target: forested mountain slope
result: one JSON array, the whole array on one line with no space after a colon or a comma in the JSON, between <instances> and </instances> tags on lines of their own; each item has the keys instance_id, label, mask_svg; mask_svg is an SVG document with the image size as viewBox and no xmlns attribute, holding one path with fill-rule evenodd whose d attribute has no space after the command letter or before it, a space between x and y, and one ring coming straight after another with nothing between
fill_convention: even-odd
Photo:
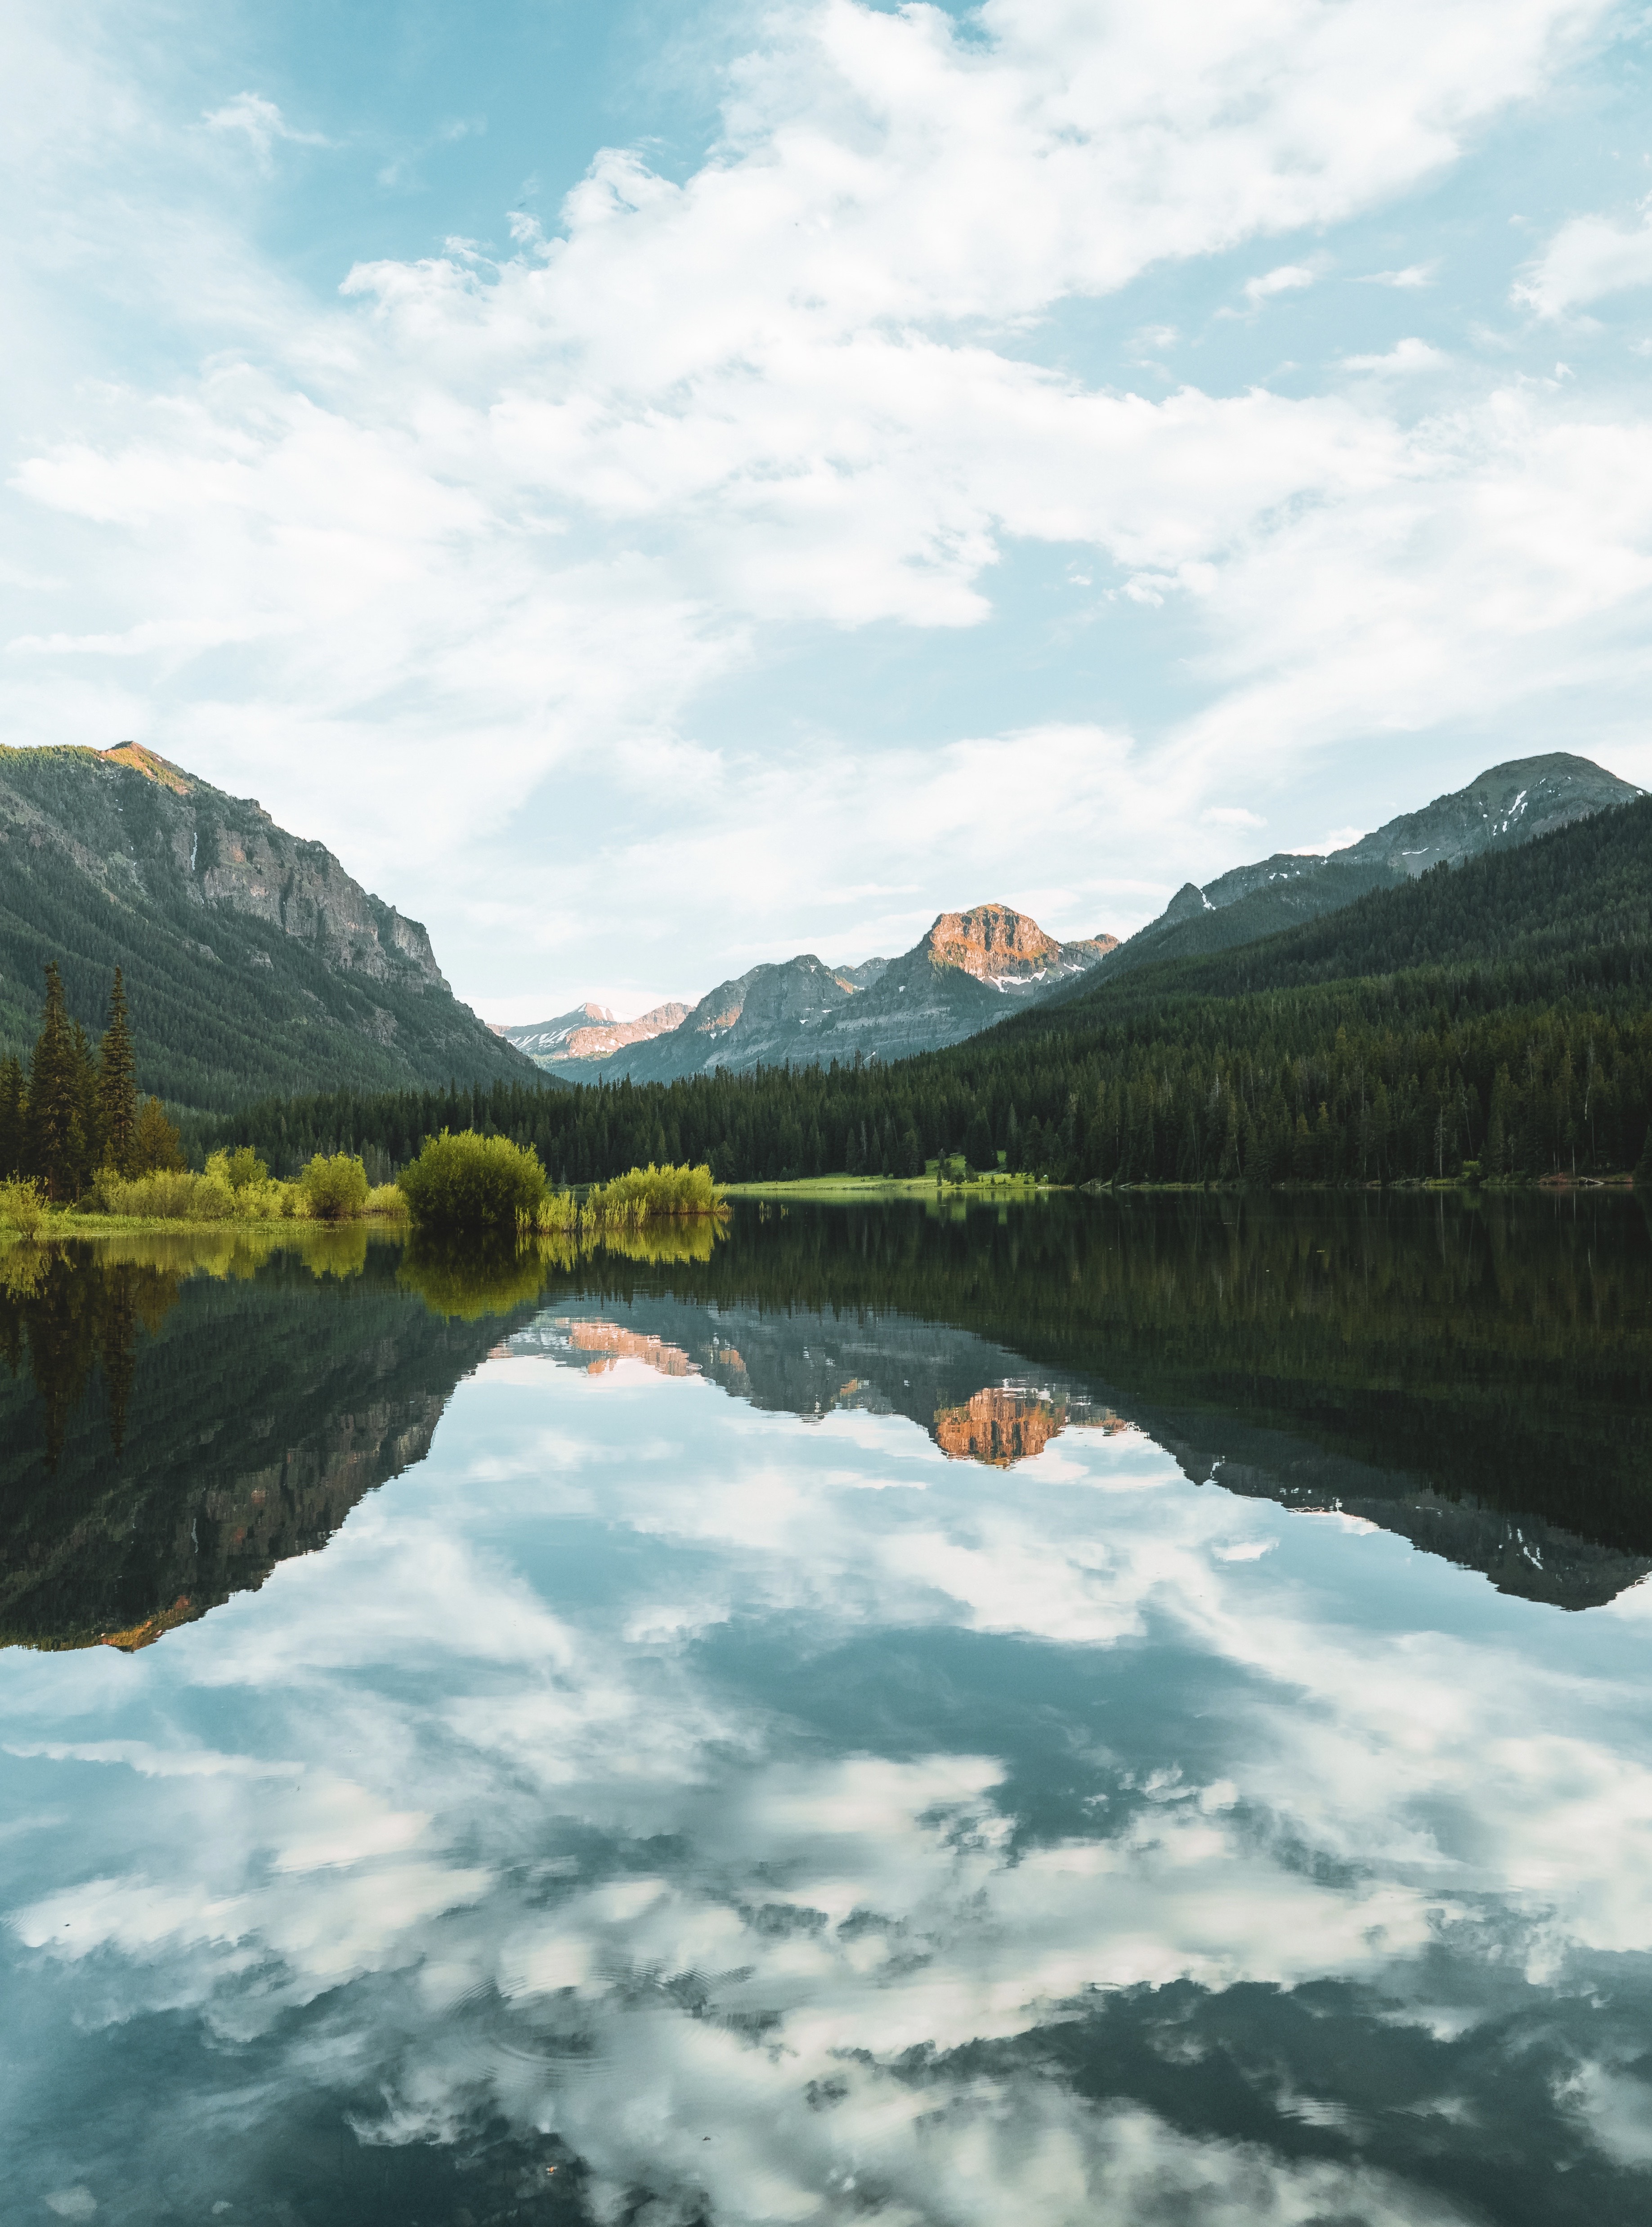
<instances>
[{"instance_id":1,"label":"forested mountain slope","mask_svg":"<svg viewBox=\"0 0 1652 2227\"><path fill-rule=\"evenodd\" d=\"M1438 864L1414 881L1372 893L1342 909L1240 948L1202 956L1159 961L1126 978L1094 983L1062 1006L1018 1017L1020 1028L1084 1027L1112 1015L1140 1011L1174 997L1233 997L1428 969L1493 971L1498 997L1562 996L1575 989L1652 988L1652 796L1642 796L1521 848L1489 852L1456 868Z\"/></svg>"},{"instance_id":2,"label":"forested mountain slope","mask_svg":"<svg viewBox=\"0 0 1652 2227\"><path fill-rule=\"evenodd\" d=\"M94 1034L100 1029L114 967L124 968L143 1088L185 1107L222 1109L261 1092L520 1078L535 1070L451 995L423 928L361 888L323 845L286 834L255 801L232 798L149 751L125 744L107 753L80 748L0 750L0 1052L26 1053L38 1027L44 963L59 961L72 1016Z\"/></svg>"},{"instance_id":3,"label":"forested mountain slope","mask_svg":"<svg viewBox=\"0 0 1652 2227\"><path fill-rule=\"evenodd\" d=\"M1160 917L1130 938L1105 960L1099 973L1107 980L1168 960L1232 949L1342 909L1377 890L1400 887L1438 866L1520 849L1542 836L1634 800L1642 792L1587 759L1556 752L1494 766L1461 790L1440 796L1416 812L1400 815L1341 851L1322 855L1284 853L1231 871L1202 888L1186 884Z\"/></svg>"}]
</instances>

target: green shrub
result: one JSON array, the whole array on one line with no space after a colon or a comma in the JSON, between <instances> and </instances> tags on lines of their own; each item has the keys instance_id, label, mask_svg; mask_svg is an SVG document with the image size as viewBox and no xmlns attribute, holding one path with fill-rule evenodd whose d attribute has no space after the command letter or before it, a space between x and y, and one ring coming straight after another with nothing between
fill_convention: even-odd
<instances>
[{"instance_id":1,"label":"green shrub","mask_svg":"<svg viewBox=\"0 0 1652 2227\"><path fill-rule=\"evenodd\" d=\"M582 1223L593 1228L634 1225L659 1217L721 1216L727 1210L722 1189L714 1183L708 1165L650 1165L644 1168L635 1168L603 1185L596 1186L587 1196L582 1213Z\"/></svg>"},{"instance_id":2,"label":"green shrub","mask_svg":"<svg viewBox=\"0 0 1652 2227\"><path fill-rule=\"evenodd\" d=\"M98 1190L106 1212L121 1216L167 1219L197 1222L226 1221L235 1217L236 1196L226 1184L213 1174L196 1175L182 1171L159 1171L126 1181L106 1171L99 1177Z\"/></svg>"},{"instance_id":3,"label":"green shrub","mask_svg":"<svg viewBox=\"0 0 1652 2227\"><path fill-rule=\"evenodd\" d=\"M437 1137L426 1139L418 1157L396 1179L415 1223L431 1229L513 1229L520 1222L534 1222L545 1194L545 1177L536 1152L501 1136L485 1138L470 1130L456 1135L445 1130Z\"/></svg>"},{"instance_id":4,"label":"green shrub","mask_svg":"<svg viewBox=\"0 0 1652 2227\"><path fill-rule=\"evenodd\" d=\"M298 1189L304 1209L312 1218L330 1221L354 1218L364 1207L370 1188L361 1159L341 1152L329 1157L317 1153L304 1168L298 1179Z\"/></svg>"},{"instance_id":5,"label":"green shrub","mask_svg":"<svg viewBox=\"0 0 1652 2227\"><path fill-rule=\"evenodd\" d=\"M261 1186L269 1181L269 1168L250 1146L243 1145L233 1151L216 1152L207 1157L207 1173L220 1173L232 1190L239 1193L251 1186Z\"/></svg>"},{"instance_id":6,"label":"green shrub","mask_svg":"<svg viewBox=\"0 0 1652 2227\"><path fill-rule=\"evenodd\" d=\"M32 1180L0 1183L0 1222L8 1224L22 1239L31 1240L37 1236L46 1219L48 1210L46 1199L40 1185Z\"/></svg>"}]
</instances>

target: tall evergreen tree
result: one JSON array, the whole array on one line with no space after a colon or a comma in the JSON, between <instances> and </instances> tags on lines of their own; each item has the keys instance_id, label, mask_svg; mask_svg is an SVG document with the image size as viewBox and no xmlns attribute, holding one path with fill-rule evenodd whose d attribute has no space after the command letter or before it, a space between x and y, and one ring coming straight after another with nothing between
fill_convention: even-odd
<instances>
[{"instance_id":1,"label":"tall evergreen tree","mask_svg":"<svg viewBox=\"0 0 1652 2227\"><path fill-rule=\"evenodd\" d=\"M129 1028L123 971L117 967L110 999L108 1024L101 1043L99 1062L98 1108L102 1162L126 1177L134 1173L138 1110L135 1053Z\"/></svg>"},{"instance_id":2,"label":"tall evergreen tree","mask_svg":"<svg viewBox=\"0 0 1652 2227\"><path fill-rule=\"evenodd\" d=\"M73 1196L86 1189L100 1162L101 1136L98 1068L85 1028L77 1023L73 1029L77 1108L67 1176L67 1195Z\"/></svg>"},{"instance_id":3,"label":"tall evergreen tree","mask_svg":"<svg viewBox=\"0 0 1652 2227\"><path fill-rule=\"evenodd\" d=\"M19 1173L23 1152L25 1103L23 1074L20 1062L13 1056L0 1062L0 1180L10 1179Z\"/></svg>"},{"instance_id":4,"label":"tall evergreen tree","mask_svg":"<svg viewBox=\"0 0 1652 2227\"><path fill-rule=\"evenodd\" d=\"M60 973L54 961L46 962L46 994L41 1028L30 1059L22 1159L24 1173L41 1179L53 1199L73 1196L78 1169L75 1159L85 1146L82 1078L73 1030L68 1019Z\"/></svg>"}]
</instances>

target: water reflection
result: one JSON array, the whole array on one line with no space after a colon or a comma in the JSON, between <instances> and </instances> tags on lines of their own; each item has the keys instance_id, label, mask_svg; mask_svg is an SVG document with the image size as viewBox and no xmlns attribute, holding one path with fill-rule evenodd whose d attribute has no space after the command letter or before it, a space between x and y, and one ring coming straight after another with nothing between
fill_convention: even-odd
<instances>
[{"instance_id":1,"label":"water reflection","mask_svg":"<svg viewBox=\"0 0 1652 2227\"><path fill-rule=\"evenodd\" d=\"M6 2171L18 2217L423 2221L982 2223L1616 2223L1642 2217L1652 2160L1652 1745L1644 1707L1648 1589L1566 1616L1335 1507L1327 1480L1407 1478L1449 1516L1506 1524L1522 1509L1590 1544L1583 1459L1600 1464L1603 1553L1632 1556L1649 1243L1636 1217L1442 1223L1431 1209L1357 1237L1348 1221L1059 1213L973 1228L913 1216L743 1226L705 1262L553 1262L531 1308L454 1325L376 1253L348 1285L276 1260L239 1286L192 1279L137 1353L128 1445L151 1365L204 1297L248 1308L203 1320L239 1386L269 1324L313 1373L362 1309L410 1366L417 1336L470 1341L426 1458L355 1508L328 1544L141 1655L6 1656L0 1884L11 2052ZM1447 1394L1454 1351L1474 1416L1541 1401L1583 1450L1556 1481L1541 1437L1492 1497L1486 1463L1457 1497Z\"/></svg>"},{"instance_id":2,"label":"water reflection","mask_svg":"<svg viewBox=\"0 0 1652 2227\"><path fill-rule=\"evenodd\" d=\"M101 1643L136 1649L265 1579L277 1562L322 1545L363 1494L423 1458L453 1384L480 1361L500 1331L446 1325L403 1293L396 1278L400 1250L360 1230L310 1233L295 1245L211 1235L14 1250L0 1299L0 1643L60 1649Z\"/></svg>"}]
</instances>

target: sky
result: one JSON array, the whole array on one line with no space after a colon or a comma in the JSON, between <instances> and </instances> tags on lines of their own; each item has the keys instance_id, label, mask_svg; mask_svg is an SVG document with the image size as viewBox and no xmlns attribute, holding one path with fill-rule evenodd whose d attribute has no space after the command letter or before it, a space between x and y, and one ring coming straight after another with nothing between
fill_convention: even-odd
<instances>
[{"instance_id":1,"label":"sky","mask_svg":"<svg viewBox=\"0 0 1652 2227\"><path fill-rule=\"evenodd\" d=\"M910 948L939 909L1007 901L1061 935L1129 932L1181 886L1276 850L1329 848L1508 757L1566 748L1652 786L1647 693L1652 592L1652 11L1584 0L1024 0L896 7L861 0L492 0L489 6L13 0L0 33L0 742L142 743L333 848L358 878L426 925L456 992L494 1021L533 1021L592 998L626 1015L804 950L837 965Z\"/></svg>"}]
</instances>

